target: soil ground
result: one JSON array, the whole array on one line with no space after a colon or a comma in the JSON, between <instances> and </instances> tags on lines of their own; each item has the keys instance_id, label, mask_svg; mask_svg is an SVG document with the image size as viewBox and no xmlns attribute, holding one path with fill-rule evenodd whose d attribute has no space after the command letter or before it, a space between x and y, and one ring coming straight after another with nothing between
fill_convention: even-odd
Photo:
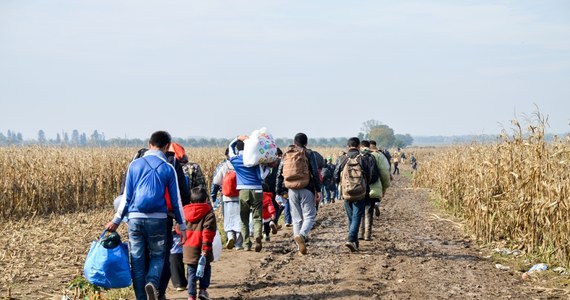
<instances>
[{"instance_id":1,"label":"soil ground","mask_svg":"<svg viewBox=\"0 0 570 300\"><path fill-rule=\"evenodd\" d=\"M521 280L522 272L513 268L505 271L497 269L494 261L489 258L490 251L479 248L461 229L459 224L435 209L428 190L411 188L409 179L404 176L396 176L381 205L381 215L374 223L373 241L360 241L360 252L351 253L344 245L347 234L347 219L342 202L322 206L318 213L316 224L309 237L308 255L298 256L290 228L284 227L266 243L260 253L224 249L221 259L212 265L212 283L209 292L212 299L484 299L569 299L569 289L559 285L553 288L539 274L526 281ZM113 213L108 210L103 212L27 220L5 225L0 241L0 299L9 295L15 299L60 299L65 286L80 273L90 243ZM187 293L168 289L168 299L187 299ZM101 224L100 228L92 224Z\"/></svg>"}]
</instances>

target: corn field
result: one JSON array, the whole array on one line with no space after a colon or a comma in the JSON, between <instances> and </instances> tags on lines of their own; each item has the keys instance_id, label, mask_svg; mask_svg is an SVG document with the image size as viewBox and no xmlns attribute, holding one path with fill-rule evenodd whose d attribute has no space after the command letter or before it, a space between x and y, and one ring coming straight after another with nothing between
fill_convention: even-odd
<instances>
[{"instance_id":1,"label":"corn field","mask_svg":"<svg viewBox=\"0 0 570 300\"><path fill-rule=\"evenodd\" d=\"M16 219L33 215L61 214L66 212L87 211L92 208L107 207L111 206L116 196L120 194L121 182L129 163L136 152L138 148L65 148L43 147L0 147L0 219ZM209 185L215 168L224 158L224 148L186 148L189 161L199 163ZM319 150L325 157L339 151L325 148Z\"/></svg>"},{"instance_id":2,"label":"corn field","mask_svg":"<svg viewBox=\"0 0 570 300\"><path fill-rule=\"evenodd\" d=\"M570 157L570 139L566 137L550 143L545 142L544 130L546 121L538 115L538 125L529 125L525 131L518 121L513 121L513 134L503 133L499 142L493 145L484 145L458 146L425 153L419 157L420 168L414 179L414 186L431 188L437 194L446 209L466 220L468 227L478 239L484 242L504 241L514 249L524 250L529 254L548 261L556 261L568 266L570 262L570 177L569 169Z\"/></svg>"}]
</instances>

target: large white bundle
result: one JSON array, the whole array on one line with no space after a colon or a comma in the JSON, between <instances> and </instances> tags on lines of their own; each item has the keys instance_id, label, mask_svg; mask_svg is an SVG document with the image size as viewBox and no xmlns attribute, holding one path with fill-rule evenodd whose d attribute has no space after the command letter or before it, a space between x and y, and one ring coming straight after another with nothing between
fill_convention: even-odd
<instances>
[{"instance_id":1,"label":"large white bundle","mask_svg":"<svg viewBox=\"0 0 570 300\"><path fill-rule=\"evenodd\" d=\"M274 139L271 134L267 132L265 127L253 131L249 138L244 141L243 161L245 166L251 167L260 164L268 164L273 162L277 160L277 147Z\"/></svg>"}]
</instances>

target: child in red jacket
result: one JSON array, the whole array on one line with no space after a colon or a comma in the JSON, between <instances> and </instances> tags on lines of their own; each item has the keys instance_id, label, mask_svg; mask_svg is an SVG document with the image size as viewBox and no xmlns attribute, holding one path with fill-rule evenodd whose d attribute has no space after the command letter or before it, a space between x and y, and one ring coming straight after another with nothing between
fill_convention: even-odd
<instances>
[{"instance_id":1,"label":"child in red jacket","mask_svg":"<svg viewBox=\"0 0 570 300\"><path fill-rule=\"evenodd\" d=\"M207 203L208 195L207 191L201 187L196 187L191 190L191 203L183 207L187 228L186 232L187 238L183 248L183 258L188 270L188 288L189 300L194 300L198 294L199 299L210 299L207 290L210 284L211 274L211 266L210 264L213 260L212 244L217 231L216 219L211 206ZM199 259L202 255L206 257L207 261L202 278L195 277ZM199 293L197 293L197 281L199 281Z\"/></svg>"},{"instance_id":2,"label":"child in red jacket","mask_svg":"<svg viewBox=\"0 0 570 300\"><path fill-rule=\"evenodd\" d=\"M270 229L273 234L277 234L277 227L275 223L276 213L275 208L272 201L273 194L267 191L269 187L263 182L263 191L264 189L263 196L262 213L265 241L270 241L270 237L269 235Z\"/></svg>"}]
</instances>

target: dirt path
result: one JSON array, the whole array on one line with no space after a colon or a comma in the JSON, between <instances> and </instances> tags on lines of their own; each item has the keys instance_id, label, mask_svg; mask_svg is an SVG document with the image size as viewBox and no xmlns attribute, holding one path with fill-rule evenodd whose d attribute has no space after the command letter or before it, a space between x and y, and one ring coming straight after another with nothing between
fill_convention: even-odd
<instances>
[{"instance_id":1,"label":"dirt path","mask_svg":"<svg viewBox=\"0 0 570 300\"><path fill-rule=\"evenodd\" d=\"M285 228L272 237L272 241L265 243L261 253L230 250L224 250L220 261L213 264L213 283L209 291L213 299L494 299L568 299L570 291L563 287L569 283L555 284L553 289L538 286L549 286L544 277L538 276L529 281L522 281L519 270L502 271L495 268L495 262L485 258L489 253L479 250L452 221L447 220L433 207L427 190L411 189L409 180L403 176L397 176L381 205L381 217L374 226L373 242L360 241L361 252L352 254L343 246L347 233L347 219L342 202L321 207L308 244L309 254L303 257L297 256L290 228ZM6 299L8 294L14 299L61 299L62 292L72 279L80 276L86 254L93 239L98 236L112 213L112 208L89 212L1 223L0 248L0 299ZM187 293L169 290L168 299L187 299ZM126 226L119 229L125 237Z\"/></svg>"},{"instance_id":2,"label":"dirt path","mask_svg":"<svg viewBox=\"0 0 570 300\"><path fill-rule=\"evenodd\" d=\"M272 238L271 242L265 243L262 253L224 250L221 261L213 265L213 283L210 289L210 296L216 299L438 299L535 299L551 298L556 299L563 297L536 290L520 279L520 273L513 271L502 271L495 268L493 262L485 258L452 222L437 216L437 211L433 209L427 190L411 189L409 179L398 175L381 206L381 217L374 226L374 237L372 242L360 241L360 252L352 254L343 246L347 233L347 220L342 203L327 205L320 209L317 223L312 231L308 245L309 255L302 257L297 256L289 228L285 228ZM169 293L169 299L187 299L185 292Z\"/></svg>"}]
</instances>

